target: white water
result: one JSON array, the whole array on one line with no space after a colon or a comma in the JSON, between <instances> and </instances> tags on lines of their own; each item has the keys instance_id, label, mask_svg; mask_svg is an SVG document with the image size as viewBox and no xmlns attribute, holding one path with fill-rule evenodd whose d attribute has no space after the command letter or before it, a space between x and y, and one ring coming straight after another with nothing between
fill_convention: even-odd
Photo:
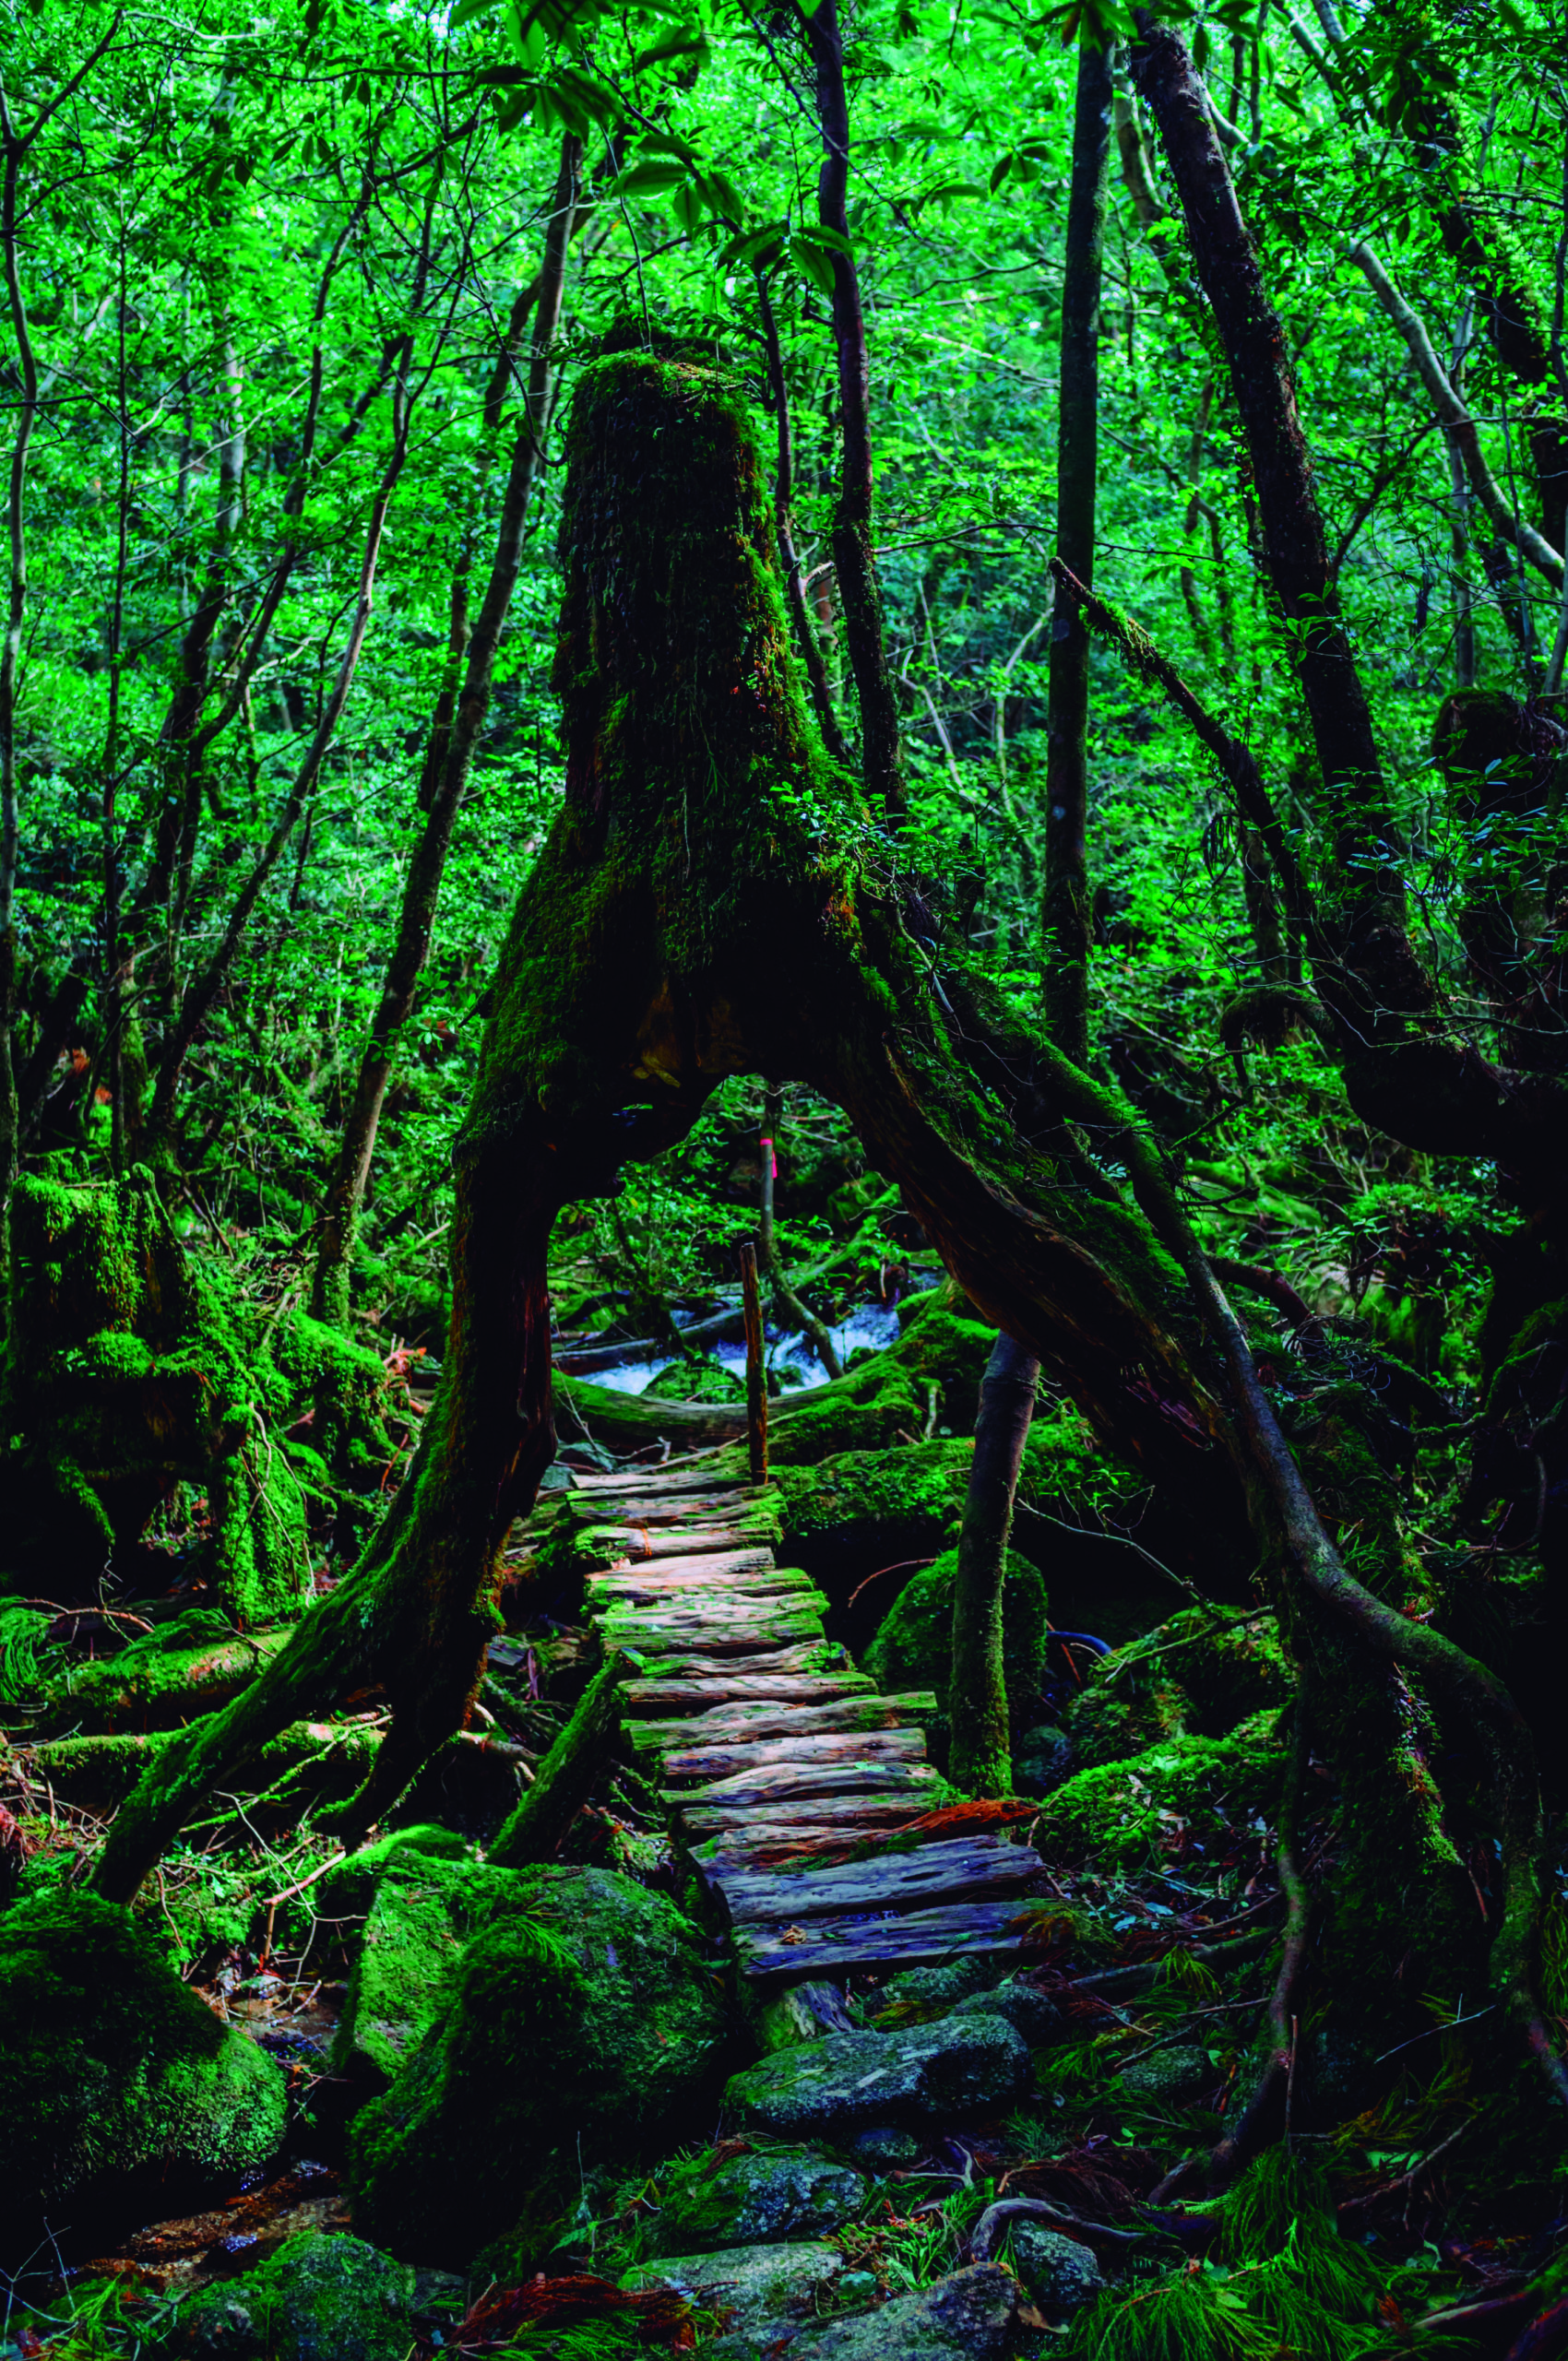
<instances>
[{"instance_id":1,"label":"white water","mask_svg":"<svg viewBox=\"0 0 1568 2361\"><path fill-rule=\"evenodd\" d=\"M841 1364L860 1347L881 1349L896 1342L900 1332L895 1310L871 1303L857 1307L843 1322L829 1325L828 1332ZM801 1333L787 1333L769 1325L765 1331L769 1368L793 1365L797 1380L783 1382L783 1396L826 1382L826 1374L808 1339ZM637 1395L647 1391L659 1363L640 1358L593 1371L592 1383ZM719 1342L704 1348L711 1357L743 1378L745 1370L744 1342Z\"/></svg>"}]
</instances>

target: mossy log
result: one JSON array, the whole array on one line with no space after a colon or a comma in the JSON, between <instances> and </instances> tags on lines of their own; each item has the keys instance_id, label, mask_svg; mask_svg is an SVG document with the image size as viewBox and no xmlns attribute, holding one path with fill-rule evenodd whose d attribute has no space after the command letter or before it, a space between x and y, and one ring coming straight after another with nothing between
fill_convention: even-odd
<instances>
[{"instance_id":1,"label":"mossy log","mask_svg":"<svg viewBox=\"0 0 1568 2361\"><path fill-rule=\"evenodd\" d=\"M489 1848L488 1859L492 1867L521 1868L551 1859L603 1765L620 1723L620 1684L631 1668L626 1658L618 1653L612 1655L597 1672L572 1716L539 1766L534 1781Z\"/></svg>"}]
</instances>

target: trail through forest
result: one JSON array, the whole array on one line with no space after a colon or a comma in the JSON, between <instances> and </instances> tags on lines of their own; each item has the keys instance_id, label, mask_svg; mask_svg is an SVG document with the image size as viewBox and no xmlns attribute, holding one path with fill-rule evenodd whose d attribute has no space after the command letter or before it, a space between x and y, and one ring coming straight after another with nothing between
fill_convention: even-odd
<instances>
[{"instance_id":1,"label":"trail through forest","mask_svg":"<svg viewBox=\"0 0 1568 2361\"><path fill-rule=\"evenodd\" d=\"M1568 126L1562 22L1542 0L1060 8L926 0L306 3L277 18L28 0L0 42L0 2361L621 2361L661 2350L731 2361L1542 2361L1568 2353Z\"/></svg>"}]
</instances>

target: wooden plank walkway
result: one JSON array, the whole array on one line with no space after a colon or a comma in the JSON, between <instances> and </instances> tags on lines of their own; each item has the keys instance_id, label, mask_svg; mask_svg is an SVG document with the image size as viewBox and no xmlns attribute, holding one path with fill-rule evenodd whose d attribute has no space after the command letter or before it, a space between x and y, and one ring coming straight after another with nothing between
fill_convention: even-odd
<instances>
[{"instance_id":1,"label":"wooden plank walkway","mask_svg":"<svg viewBox=\"0 0 1568 2361\"><path fill-rule=\"evenodd\" d=\"M802 1570L778 1566L772 1548L747 1538L767 1491L717 1480L698 1465L667 1472L575 1476L566 1506L600 1570L588 1575L588 1611L606 1650L621 1649L634 1668L624 1688L624 1726L727 1921L742 1973L772 1989L863 1969L926 1964L968 1952L1010 1953L1020 1950L1018 1914L1041 1879L1038 1855L992 1830L956 1834L920 1825L939 1789L921 1720L937 1706L932 1693L884 1698L823 1631L826 1601ZM853 1846L865 1857L796 1868L792 1857Z\"/></svg>"}]
</instances>

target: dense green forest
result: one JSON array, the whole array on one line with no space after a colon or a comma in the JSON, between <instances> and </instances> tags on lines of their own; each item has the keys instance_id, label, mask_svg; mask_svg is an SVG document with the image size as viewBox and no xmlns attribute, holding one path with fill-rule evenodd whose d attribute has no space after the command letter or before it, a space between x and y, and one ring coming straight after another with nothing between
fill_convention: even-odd
<instances>
[{"instance_id":1,"label":"dense green forest","mask_svg":"<svg viewBox=\"0 0 1568 2361\"><path fill-rule=\"evenodd\" d=\"M0 687L0 2361L711 2354L714 2361L1288 2361L1568 2354L1568 25L1546 0L1230 0L1150 9L1008 0L460 0L451 8L310 0L276 17L9 0L0 62L0 408L6 584Z\"/></svg>"}]
</instances>

